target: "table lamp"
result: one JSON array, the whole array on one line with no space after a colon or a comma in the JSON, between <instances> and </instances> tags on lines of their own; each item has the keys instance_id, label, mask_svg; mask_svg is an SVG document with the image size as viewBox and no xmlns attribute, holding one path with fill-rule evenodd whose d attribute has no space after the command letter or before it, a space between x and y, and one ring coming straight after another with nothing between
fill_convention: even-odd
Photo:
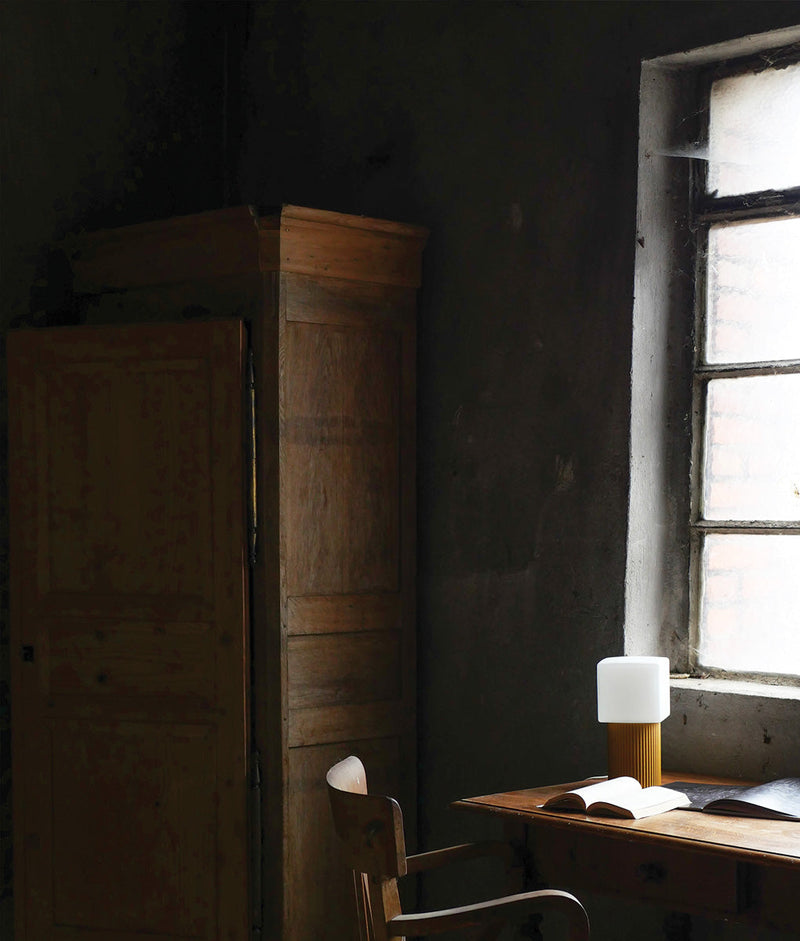
<instances>
[{"instance_id":1,"label":"table lamp","mask_svg":"<svg viewBox=\"0 0 800 941\"><path fill-rule=\"evenodd\" d=\"M608 777L629 776L636 778L643 787L661 784L661 723L670 713L669 660L665 657L623 656L602 659L597 665L597 693L598 721L608 724Z\"/></svg>"}]
</instances>

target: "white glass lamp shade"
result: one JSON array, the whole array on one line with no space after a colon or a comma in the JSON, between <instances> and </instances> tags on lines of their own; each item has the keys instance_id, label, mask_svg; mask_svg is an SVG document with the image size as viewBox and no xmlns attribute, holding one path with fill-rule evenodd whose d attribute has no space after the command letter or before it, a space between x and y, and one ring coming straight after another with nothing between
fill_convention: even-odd
<instances>
[{"instance_id":1,"label":"white glass lamp shade","mask_svg":"<svg viewBox=\"0 0 800 941\"><path fill-rule=\"evenodd\" d=\"M664 657L622 656L603 659L597 665L597 695L598 721L606 723L659 723L670 714L669 659Z\"/></svg>"}]
</instances>

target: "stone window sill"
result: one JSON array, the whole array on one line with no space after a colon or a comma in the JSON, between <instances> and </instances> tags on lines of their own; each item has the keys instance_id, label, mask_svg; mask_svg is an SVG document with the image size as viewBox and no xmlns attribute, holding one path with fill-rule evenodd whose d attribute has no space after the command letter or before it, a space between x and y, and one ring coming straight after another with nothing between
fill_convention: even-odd
<instances>
[{"instance_id":1,"label":"stone window sill","mask_svg":"<svg viewBox=\"0 0 800 941\"><path fill-rule=\"evenodd\" d=\"M713 774L758 781L800 775L800 688L779 686L737 680L682 678L671 680L671 713L662 725L662 767L670 770Z\"/></svg>"}]
</instances>

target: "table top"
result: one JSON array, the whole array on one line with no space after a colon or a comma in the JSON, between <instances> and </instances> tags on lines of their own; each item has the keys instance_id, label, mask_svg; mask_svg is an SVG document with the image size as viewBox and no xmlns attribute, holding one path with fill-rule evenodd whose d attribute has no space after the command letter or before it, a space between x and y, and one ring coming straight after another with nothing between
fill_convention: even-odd
<instances>
[{"instance_id":1,"label":"table top","mask_svg":"<svg viewBox=\"0 0 800 941\"><path fill-rule=\"evenodd\" d=\"M678 847L748 862L781 867L800 868L800 821L755 819L721 815L678 809L638 820L593 816L573 811L544 810L540 805L553 795L598 781L595 779L461 799L453 803L454 808L487 813L516 820L537 827L568 830L628 841L643 841L651 844ZM749 783L728 778L665 772L662 776L664 784L680 781L703 783Z\"/></svg>"}]
</instances>

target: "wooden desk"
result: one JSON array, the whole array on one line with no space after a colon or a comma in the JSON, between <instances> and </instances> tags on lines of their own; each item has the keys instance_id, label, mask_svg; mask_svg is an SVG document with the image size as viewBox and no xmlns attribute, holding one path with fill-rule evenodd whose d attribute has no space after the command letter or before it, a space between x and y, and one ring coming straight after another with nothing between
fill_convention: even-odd
<instances>
[{"instance_id":1,"label":"wooden desk","mask_svg":"<svg viewBox=\"0 0 800 941\"><path fill-rule=\"evenodd\" d=\"M453 803L455 808L494 815L505 821L509 834L523 841L529 852L529 883L634 898L686 913L800 930L800 822L748 819L678 810L636 821L545 810L538 806L554 794L592 782L586 781L463 799ZM685 774L664 774L664 783L682 780L722 783L723 779Z\"/></svg>"}]
</instances>

